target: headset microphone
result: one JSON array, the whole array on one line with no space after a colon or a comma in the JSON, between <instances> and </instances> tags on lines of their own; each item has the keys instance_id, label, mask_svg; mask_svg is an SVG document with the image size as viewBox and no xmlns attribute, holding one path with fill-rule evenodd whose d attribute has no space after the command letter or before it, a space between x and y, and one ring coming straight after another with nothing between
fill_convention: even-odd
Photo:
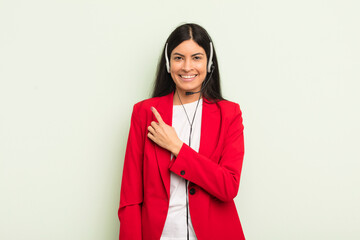
<instances>
[{"instance_id":1,"label":"headset microphone","mask_svg":"<svg viewBox=\"0 0 360 240\"><path fill-rule=\"evenodd\" d=\"M206 83L202 86L200 91L194 92L186 92L186 95L192 95L196 93L198 93L204 90L206 86L210 80L212 76L213 72L215 68L215 67L213 64L211 67L211 71L210 75L206 81Z\"/></svg>"},{"instance_id":2,"label":"headset microphone","mask_svg":"<svg viewBox=\"0 0 360 240\"><path fill-rule=\"evenodd\" d=\"M186 92L186 95L192 95L196 93L199 93L200 91L196 92Z\"/></svg>"}]
</instances>

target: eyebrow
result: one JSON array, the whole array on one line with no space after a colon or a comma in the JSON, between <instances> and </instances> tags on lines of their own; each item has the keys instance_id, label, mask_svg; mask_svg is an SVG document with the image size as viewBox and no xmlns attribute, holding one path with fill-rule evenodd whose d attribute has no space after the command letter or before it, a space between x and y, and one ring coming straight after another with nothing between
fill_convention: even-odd
<instances>
[{"instance_id":1,"label":"eyebrow","mask_svg":"<svg viewBox=\"0 0 360 240\"><path fill-rule=\"evenodd\" d=\"M202 53L196 53L192 55L191 56L201 55L205 55ZM179 55L183 57L185 56L181 54L176 52L176 53L173 54L175 55Z\"/></svg>"}]
</instances>

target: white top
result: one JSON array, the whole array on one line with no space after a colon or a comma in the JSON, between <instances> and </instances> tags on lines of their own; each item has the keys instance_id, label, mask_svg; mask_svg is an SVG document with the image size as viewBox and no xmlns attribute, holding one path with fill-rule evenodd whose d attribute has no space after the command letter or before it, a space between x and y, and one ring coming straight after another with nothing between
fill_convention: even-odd
<instances>
[{"instance_id":1,"label":"white top","mask_svg":"<svg viewBox=\"0 0 360 240\"><path fill-rule=\"evenodd\" d=\"M164 228L160 240L187 240L186 207L186 194L185 179L172 172L170 174L170 199L168 212ZM173 116L172 125L181 141L189 145L190 123L192 122L197 104L198 100L194 102L182 105L173 105ZM195 117L192 128L191 146L189 146L197 152L199 152L201 128L202 108L203 102L201 98L197 108ZM189 240L197 240L191 221L191 214L189 209ZM187 113L189 120L185 114ZM173 156L171 152L171 160ZM185 107L186 113L185 112L183 106Z\"/></svg>"}]
</instances>

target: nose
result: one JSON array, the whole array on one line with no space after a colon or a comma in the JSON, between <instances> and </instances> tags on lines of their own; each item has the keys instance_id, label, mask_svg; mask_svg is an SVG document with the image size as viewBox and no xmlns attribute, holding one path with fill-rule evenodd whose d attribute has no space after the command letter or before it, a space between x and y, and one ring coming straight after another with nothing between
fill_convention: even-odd
<instances>
[{"instance_id":1,"label":"nose","mask_svg":"<svg viewBox=\"0 0 360 240\"><path fill-rule=\"evenodd\" d=\"M192 64L191 60L187 59L186 58L183 64L183 70L187 72L192 70L193 66L192 68Z\"/></svg>"}]
</instances>

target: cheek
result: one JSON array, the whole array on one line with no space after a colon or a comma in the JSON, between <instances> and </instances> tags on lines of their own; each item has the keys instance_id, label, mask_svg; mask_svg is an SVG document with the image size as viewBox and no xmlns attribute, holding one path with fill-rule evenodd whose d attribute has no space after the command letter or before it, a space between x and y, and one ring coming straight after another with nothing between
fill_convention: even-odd
<instances>
[{"instance_id":1,"label":"cheek","mask_svg":"<svg viewBox=\"0 0 360 240\"><path fill-rule=\"evenodd\" d=\"M205 62L198 62L200 63L196 63L196 67L198 70L198 71L202 72L206 72L207 71L206 67L207 69L207 63Z\"/></svg>"},{"instance_id":2,"label":"cheek","mask_svg":"<svg viewBox=\"0 0 360 240\"><path fill-rule=\"evenodd\" d=\"M170 66L170 71L171 73L175 73L179 71L181 69L181 65L180 64L175 62L176 63L171 63Z\"/></svg>"},{"instance_id":3,"label":"cheek","mask_svg":"<svg viewBox=\"0 0 360 240\"><path fill-rule=\"evenodd\" d=\"M173 68L171 68L170 71L171 76L174 80L176 77L177 76L178 76L177 70Z\"/></svg>"}]
</instances>

